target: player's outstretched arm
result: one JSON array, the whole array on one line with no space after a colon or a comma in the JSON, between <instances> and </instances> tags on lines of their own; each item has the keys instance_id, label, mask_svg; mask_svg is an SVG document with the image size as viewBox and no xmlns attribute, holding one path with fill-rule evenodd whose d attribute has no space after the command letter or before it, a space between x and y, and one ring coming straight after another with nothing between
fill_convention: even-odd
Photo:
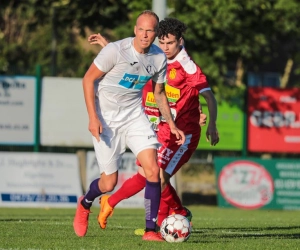
<instances>
[{"instance_id":1,"label":"player's outstretched arm","mask_svg":"<svg viewBox=\"0 0 300 250\"><path fill-rule=\"evenodd\" d=\"M169 124L171 133L175 135L177 139L177 144L180 145L184 144L185 140L185 136L183 132L179 129L176 126L171 113L168 101L166 95L164 85L163 83L159 84L155 83L157 82L152 81L153 91L155 100L160 111L162 115L168 124Z\"/></svg>"},{"instance_id":2,"label":"player's outstretched arm","mask_svg":"<svg viewBox=\"0 0 300 250\"><path fill-rule=\"evenodd\" d=\"M217 103L215 98L211 90L207 90L201 93L201 94L205 99L207 103L208 107L209 115L209 121L206 133L206 138L209 143L210 141L211 146L215 146L219 141L219 136L216 125L217 117Z\"/></svg>"}]
</instances>

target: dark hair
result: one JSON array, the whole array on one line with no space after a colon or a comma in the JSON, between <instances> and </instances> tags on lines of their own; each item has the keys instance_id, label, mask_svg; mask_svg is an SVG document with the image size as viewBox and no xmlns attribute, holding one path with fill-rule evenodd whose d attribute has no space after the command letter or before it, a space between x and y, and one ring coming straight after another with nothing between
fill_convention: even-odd
<instances>
[{"instance_id":1,"label":"dark hair","mask_svg":"<svg viewBox=\"0 0 300 250\"><path fill-rule=\"evenodd\" d=\"M156 13L150 10L145 10L139 14L137 18L137 20L140 16L145 15L149 15L154 17L157 21L158 24L159 22L159 18Z\"/></svg>"},{"instance_id":2,"label":"dark hair","mask_svg":"<svg viewBox=\"0 0 300 250\"><path fill-rule=\"evenodd\" d=\"M183 33L186 31L187 27L184 23L174 18L165 18L165 19L160 21L159 23L158 36L157 34L158 39L162 39L164 37L168 37L168 34L171 34L175 36L178 41L182 36L183 38Z\"/></svg>"}]
</instances>

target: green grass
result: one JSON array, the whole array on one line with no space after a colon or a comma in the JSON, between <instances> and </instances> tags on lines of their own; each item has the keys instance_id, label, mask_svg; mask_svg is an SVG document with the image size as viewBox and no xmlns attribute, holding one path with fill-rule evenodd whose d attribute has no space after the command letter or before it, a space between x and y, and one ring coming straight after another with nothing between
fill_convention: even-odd
<instances>
[{"instance_id":1,"label":"green grass","mask_svg":"<svg viewBox=\"0 0 300 250\"><path fill-rule=\"evenodd\" d=\"M108 225L104 231L100 229L96 220L98 210L94 207L90 216L90 223L87 235L83 238L78 238L73 231L72 223L75 209L48 209L0 208L0 249L96 249L107 250L116 249L120 250L167 249L173 250L180 249L244 249L300 249L300 211L279 211L223 209L218 207L196 206L189 206L193 213L193 231L189 241L182 243L152 242L145 242L141 240L141 236L134 235L134 229L144 227L144 209L116 209L113 217L109 218Z\"/></svg>"}]
</instances>

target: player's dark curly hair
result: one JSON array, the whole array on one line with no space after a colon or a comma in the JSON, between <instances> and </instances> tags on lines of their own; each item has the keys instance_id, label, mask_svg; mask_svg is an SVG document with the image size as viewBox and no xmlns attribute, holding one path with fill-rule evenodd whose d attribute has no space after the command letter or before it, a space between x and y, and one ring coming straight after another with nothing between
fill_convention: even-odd
<instances>
[{"instance_id":1,"label":"player's dark curly hair","mask_svg":"<svg viewBox=\"0 0 300 250\"><path fill-rule=\"evenodd\" d=\"M158 35L158 39L162 39L164 37L169 37L166 35L170 34L174 35L178 41L182 36L183 38L183 33L186 31L187 27L184 23L174 18L165 18L165 19L160 21L159 24Z\"/></svg>"}]
</instances>

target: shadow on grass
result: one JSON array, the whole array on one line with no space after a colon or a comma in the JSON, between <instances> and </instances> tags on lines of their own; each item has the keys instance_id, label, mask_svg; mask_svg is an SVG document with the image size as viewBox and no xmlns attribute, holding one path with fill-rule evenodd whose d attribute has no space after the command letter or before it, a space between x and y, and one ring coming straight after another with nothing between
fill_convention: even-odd
<instances>
[{"instance_id":1,"label":"shadow on grass","mask_svg":"<svg viewBox=\"0 0 300 250\"><path fill-rule=\"evenodd\" d=\"M276 232L272 233L264 231L270 231L274 230L278 231L285 230L283 231L290 230L299 230L300 226L292 226L290 227L277 227L255 228L213 228L199 229L201 230L195 229L192 233L198 237L204 240L204 242L207 240L206 238L210 237L226 239L251 238L255 239L256 238L268 238L272 239L276 238L281 239L300 239L300 233ZM202 240L191 240L195 243L203 242Z\"/></svg>"},{"instance_id":2,"label":"shadow on grass","mask_svg":"<svg viewBox=\"0 0 300 250\"><path fill-rule=\"evenodd\" d=\"M203 233L208 231L225 230L231 230L232 232L237 231L254 231L271 230L287 230L296 229L300 229L300 225L298 226L293 226L279 227L281 226L273 227L269 227L261 228L263 227L258 228L250 227L246 228L246 227L241 228L237 227L235 228L231 227L213 228L206 228L196 229L192 232L199 233Z\"/></svg>"}]
</instances>

